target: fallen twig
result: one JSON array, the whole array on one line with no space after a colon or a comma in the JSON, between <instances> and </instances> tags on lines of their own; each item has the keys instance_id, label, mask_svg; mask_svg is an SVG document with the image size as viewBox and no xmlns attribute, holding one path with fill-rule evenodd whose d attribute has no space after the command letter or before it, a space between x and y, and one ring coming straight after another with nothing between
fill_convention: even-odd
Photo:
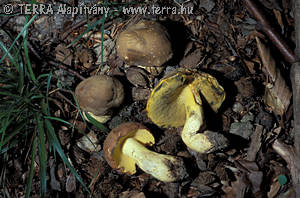
<instances>
[{"instance_id":1,"label":"fallen twig","mask_svg":"<svg viewBox=\"0 0 300 198\"><path fill-rule=\"evenodd\" d=\"M290 48L286 43L284 40L275 30L270 24L266 18L266 17L253 0L244 0L244 4L245 4L249 12L254 16L261 26L261 29L269 38L278 49L287 61L292 64L293 63L295 62L295 56L291 49Z\"/></svg>"},{"instance_id":2,"label":"fallen twig","mask_svg":"<svg viewBox=\"0 0 300 198\"><path fill-rule=\"evenodd\" d=\"M86 24L87 23L87 19L83 19L83 20L74 25L65 32L64 32L62 36L62 40L63 40L74 30Z\"/></svg>"},{"instance_id":3,"label":"fallen twig","mask_svg":"<svg viewBox=\"0 0 300 198\"><path fill-rule=\"evenodd\" d=\"M78 78L82 80L86 79L85 78L79 74L79 73L75 71L60 63L57 63L53 61L49 61L48 63L54 66L62 69L74 75Z\"/></svg>"}]
</instances>

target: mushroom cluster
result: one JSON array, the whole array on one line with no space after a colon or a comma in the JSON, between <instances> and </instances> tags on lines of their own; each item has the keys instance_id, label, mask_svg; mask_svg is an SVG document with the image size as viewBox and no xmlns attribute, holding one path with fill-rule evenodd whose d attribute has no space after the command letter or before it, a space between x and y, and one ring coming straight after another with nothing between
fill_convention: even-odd
<instances>
[{"instance_id":1,"label":"mushroom cluster","mask_svg":"<svg viewBox=\"0 0 300 198\"><path fill-rule=\"evenodd\" d=\"M75 95L77 100L80 107L83 111L84 117L86 112L99 122L104 123L111 118L112 109L121 105L123 101L124 97L124 92L123 85L116 78L104 75L95 75L84 80L78 84L75 90Z\"/></svg>"},{"instance_id":2,"label":"mushroom cluster","mask_svg":"<svg viewBox=\"0 0 300 198\"><path fill-rule=\"evenodd\" d=\"M153 21L142 20L137 23L133 25L129 25L128 28L121 32L117 40L117 53L127 64L139 66L144 68L151 73L155 71L163 69L162 65L168 61L173 56L171 41L170 43L169 35L165 27L158 23Z\"/></svg>"},{"instance_id":3,"label":"mushroom cluster","mask_svg":"<svg viewBox=\"0 0 300 198\"><path fill-rule=\"evenodd\" d=\"M227 145L227 139L221 134L206 130L204 130L205 123L204 119L203 100L216 112L217 112L225 98L225 92L214 77L206 73L182 69L178 69L173 73L161 80L153 90L148 100L146 109L149 118L157 125L164 128L173 127L183 127L181 134L183 142L191 149L201 153L211 152L224 147ZM136 173L136 165L145 172L162 181L167 182L171 182L181 180L187 175L185 167L183 162L180 158L168 155L156 153L148 149L147 146L152 146L155 142L154 138L150 131L143 125L135 122L128 122L120 125L112 130L105 140L103 148L107 162L113 168L117 169L121 172L132 174ZM136 24L130 26L119 35L117 42L117 53L126 63L138 66L155 67L161 68L173 55L168 33L164 27L157 22L142 20ZM75 94L79 104L85 115L87 113L98 121L102 123L106 122L111 116L113 108L120 106L124 98L124 92L122 84L116 78L103 75L98 75L87 78L76 87ZM146 86L147 82L141 72L141 75L128 81L141 86ZM136 75L134 71L129 69L129 74Z\"/></svg>"},{"instance_id":4,"label":"mushroom cluster","mask_svg":"<svg viewBox=\"0 0 300 198\"><path fill-rule=\"evenodd\" d=\"M132 174L136 173L136 164L140 168L147 173L160 180L166 182L171 182L176 181L182 179L186 176L186 172L183 161L179 158L173 156L162 154L157 153L150 150L146 148L147 145L150 146L154 144L155 142L154 138L150 131L143 125L135 122L127 122L129 123L124 123L115 128L110 132L105 141L103 148L105 155L106 160L112 168L118 169L122 172Z\"/></svg>"},{"instance_id":5,"label":"mushroom cluster","mask_svg":"<svg viewBox=\"0 0 300 198\"><path fill-rule=\"evenodd\" d=\"M183 127L181 134L183 142L191 149L201 153L205 153L214 151L223 148L227 145L227 139L221 134L213 132L207 130L202 133L197 133L202 130L205 124L204 121L202 97L204 98L211 108L216 112L221 105L225 98L225 94L224 89L220 86L215 78L207 73L191 71L189 70L179 69L173 74L161 80L153 90L148 100L147 109L148 117L157 125L164 128L173 127Z\"/></svg>"}]
</instances>

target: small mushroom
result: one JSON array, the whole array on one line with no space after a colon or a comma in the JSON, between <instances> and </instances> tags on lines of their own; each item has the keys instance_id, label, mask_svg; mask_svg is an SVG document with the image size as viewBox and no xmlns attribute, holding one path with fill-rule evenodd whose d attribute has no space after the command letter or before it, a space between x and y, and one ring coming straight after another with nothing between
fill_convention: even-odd
<instances>
[{"instance_id":1,"label":"small mushroom","mask_svg":"<svg viewBox=\"0 0 300 198\"><path fill-rule=\"evenodd\" d=\"M84 116L86 112L99 122L104 123L111 118L112 108L120 106L123 101L124 97L124 93L123 86L116 78L104 75L95 75L84 80L78 84L75 90L75 95L80 107L83 110Z\"/></svg>"},{"instance_id":2,"label":"small mushroom","mask_svg":"<svg viewBox=\"0 0 300 198\"><path fill-rule=\"evenodd\" d=\"M147 109L148 117L156 124L161 127L167 128L170 127L183 127L181 134L183 142L192 150L202 153L208 153L227 146L227 139L219 133L208 131L207 130L202 133L197 133L203 131L204 125L205 125L204 120L202 98L204 98L211 108L216 112L221 105L225 98L225 94L224 89L220 86L215 78L208 74L202 72L198 73L188 70L180 69L170 76L165 78L155 87L150 96L147 103Z\"/></svg>"},{"instance_id":3,"label":"small mushroom","mask_svg":"<svg viewBox=\"0 0 300 198\"><path fill-rule=\"evenodd\" d=\"M166 29L162 25L157 22L144 20L142 20L135 24L130 26L122 32L120 34L117 40L117 52L120 57L127 63L131 65L141 66L146 67L145 69L150 72L159 70L163 69L162 65L168 61L173 55L171 43L169 39L169 35ZM150 67L156 67L154 69Z\"/></svg>"},{"instance_id":4,"label":"small mushroom","mask_svg":"<svg viewBox=\"0 0 300 198\"><path fill-rule=\"evenodd\" d=\"M136 173L136 164L140 168L147 173L151 175L159 180L166 182L171 182L176 181L182 179L186 176L186 172L183 161L179 158L168 155L156 153L146 148L146 145L151 145L155 143L154 137L146 127L141 124L134 122L127 122L129 123L124 123L113 129L108 135L104 143L103 150L104 148L105 157L109 165L113 168L118 169L122 172L132 174Z\"/></svg>"}]
</instances>

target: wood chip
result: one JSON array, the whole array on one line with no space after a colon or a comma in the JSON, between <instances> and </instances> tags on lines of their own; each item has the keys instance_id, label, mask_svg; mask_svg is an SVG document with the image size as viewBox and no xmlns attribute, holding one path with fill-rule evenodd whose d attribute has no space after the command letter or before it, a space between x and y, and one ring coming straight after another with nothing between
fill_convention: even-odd
<instances>
[{"instance_id":1,"label":"wood chip","mask_svg":"<svg viewBox=\"0 0 300 198\"><path fill-rule=\"evenodd\" d=\"M287 111L288 106L289 106L292 94L290 90L282 76L279 69L277 67L276 69L276 64L274 58L273 58L270 50L267 46L262 43L258 37L256 37L256 40L258 48L259 53L263 63L263 70L268 77L270 78L270 83L269 81L266 85L266 89L264 98L265 104L266 104L271 107L273 111L277 114L281 116Z\"/></svg>"},{"instance_id":2,"label":"wood chip","mask_svg":"<svg viewBox=\"0 0 300 198\"><path fill-rule=\"evenodd\" d=\"M246 159L250 161L255 161L257 153L259 150L261 146L261 141L263 130L263 126L259 125L257 125L255 130L251 137L251 143L247 153L247 157Z\"/></svg>"},{"instance_id":3,"label":"wood chip","mask_svg":"<svg viewBox=\"0 0 300 198\"><path fill-rule=\"evenodd\" d=\"M68 48L67 48L65 44L59 44L55 49L56 60L57 60L65 64L66 65L67 65L71 66L73 57L71 50Z\"/></svg>"}]
</instances>

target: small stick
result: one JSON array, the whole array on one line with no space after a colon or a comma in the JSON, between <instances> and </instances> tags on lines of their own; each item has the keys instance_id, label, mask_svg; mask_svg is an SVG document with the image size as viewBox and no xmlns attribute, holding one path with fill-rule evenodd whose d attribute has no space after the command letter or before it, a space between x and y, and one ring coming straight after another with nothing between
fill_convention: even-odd
<instances>
[{"instance_id":1,"label":"small stick","mask_svg":"<svg viewBox=\"0 0 300 198\"><path fill-rule=\"evenodd\" d=\"M43 60L39 54L31 44L31 42L29 41L27 41L27 44L29 48L33 53L39 60Z\"/></svg>"},{"instance_id":2,"label":"small stick","mask_svg":"<svg viewBox=\"0 0 300 198\"><path fill-rule=\"evenodd\" d=\"M49 61L48 63L54 66L62 69L65 70L70 73L74 75L78 78L82 80L86 79L77 72L73 70L62 64L54 62L55 61Z\"/></svg>"},{"instance_id":3,"label":"small stick","mask_svg":"<svg viewBox=\"0 0 300 198\"><path fill-rule=\"evenodd\" d=\"M74 25L70 28L64 33L63 32L62 40L63 40L74 30L78 28L87 23L87 19L85 19L81 21Z\"/></svg>"},{"instance_id":4,"label":"small stick","mask_svg":"<svg viewBox=\"0 0 300 198\"><path fill-rule=\"evenodd\" d=\"M269 37L272 42L278 49L287 61L292 64L295 62L295 56L291 49L290 48L284 40L275 30L270 24L267 20L266 17L261 10L260 10L258 5L252 0L243 0L249 12L254 16L261 26L261 30Z\"/></svg>"}]
</instances>

